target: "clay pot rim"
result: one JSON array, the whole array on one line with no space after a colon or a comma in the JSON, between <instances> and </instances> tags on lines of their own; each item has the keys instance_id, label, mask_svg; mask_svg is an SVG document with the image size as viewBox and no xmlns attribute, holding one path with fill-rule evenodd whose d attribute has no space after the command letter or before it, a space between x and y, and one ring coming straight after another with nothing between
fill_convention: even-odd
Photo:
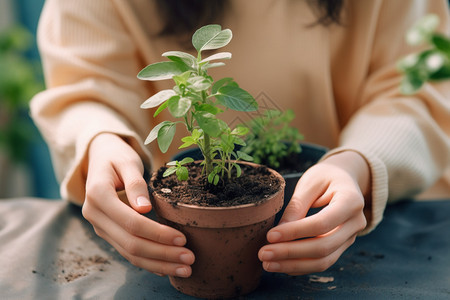
<instances>
[{"instance_id":1,"label":"clay pot rim","mask_svg":"<svg viewBox=\"0 0 450 300\"><path fill-rule=\"evenodd\" d=\"M278 191L270 195L263 197L259 197L257 202L238 205L221 207L209 206L204 206L182 203L171 203L162 199L167 197L163 193L159 193L154 190L151 194L152 204L159 215L173 222L181 224L189 224L193 226L204 227L216 227L210 223L220 224L219 227L237 227L265 220L270 215L274 215L282 208L284 196L284 191L286 184L284 178L276 171L270 168L266 168L273 174L279 178L280 182L280 186ZM189 220L182 211L190 211L193 215ZM240 162L240 163L252 165L256 167L262 166L257 164L249 162ZM235 221L229 218L230 213L236 216ZM156 172L154 172L150 181L156 176ZM255 213L255 209L261 210L261 213Z\"/></svg>"}]
</instances>

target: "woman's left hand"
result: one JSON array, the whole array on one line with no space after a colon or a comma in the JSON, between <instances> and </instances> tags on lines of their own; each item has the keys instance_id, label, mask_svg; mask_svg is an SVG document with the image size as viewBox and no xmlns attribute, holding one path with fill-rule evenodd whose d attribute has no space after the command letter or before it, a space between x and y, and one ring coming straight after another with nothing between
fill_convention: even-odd
<instances>
[{"instance_id":1,"label":"woman's left hand","mask_svg":"<svg viewBox=\"0 0 450 300\"><path fill-rule=\"evenodd\" d=\"M367 221L364 212L364 207L370 202L370 169L365 159L355 151L345 151L333 155L315 165L303 174L285 211L279 225L273 228L268 232L267 237L269 244L261 248L259 252L259 258L263 263L265 271L285 273L292 275L300 275L324 271L334 264L346 249L353 244L358 233L366 227ZM319 212L311 216L307 216L309 208L323 207Z\"/></svg>"}]
</instances>

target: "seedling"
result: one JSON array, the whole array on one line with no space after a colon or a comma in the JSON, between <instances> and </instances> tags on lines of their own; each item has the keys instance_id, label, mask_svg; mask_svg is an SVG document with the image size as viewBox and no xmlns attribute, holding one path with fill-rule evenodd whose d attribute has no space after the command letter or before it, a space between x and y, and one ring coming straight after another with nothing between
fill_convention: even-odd
<instances>
[{"instance_id":1,"label":"seedling","mask_svg":"<svg viewBox=\"0 0 450 300\"><path fill-rule=\"evenodd\" d=\"M204 158L202 164L209 183L217 184L225 175L230 181L232 177L232 169L236 168L236 175L240 176L241 170L236 161L243 160L253 160L248 154L235 150L235 145L246 145L242 138L250 131L247 127L240 125L232 129L218 116L227 109L246 112L257 110L258 106L253 96L243 89L231 78L223 78L216 81L207 73L210 68L219 67L225 64L219 60L230 59L232 55L228 52L221 52L202 58L204 51L220 49L228 44L232 38L232 33L230 29L222 29L220 25L207 25L197 30L192 37L192 43L197 52L196 57L188 53L180 51L170 51L162 54L168 61L159 62L149 65L140 71L138 75L138 79L154 81L172 79L176 85L171 89L163 90L150 97L140 106L144 109L158 107L154 115L155 117L166 108L172 116L180 121L164 121L155 126L146 139L145 145L157 139L160 150L165 153L171 144L176 131L176 124L184 124L190 135L182 138L183 144L178 148L184 148L194 145L199 146ZM184 165L190 160L179 162L171 162L167 164L172 167L166 171L164 177L175 172L180 180L187 180L186 173L187 169Z\"/></svg>"}]
</instances>

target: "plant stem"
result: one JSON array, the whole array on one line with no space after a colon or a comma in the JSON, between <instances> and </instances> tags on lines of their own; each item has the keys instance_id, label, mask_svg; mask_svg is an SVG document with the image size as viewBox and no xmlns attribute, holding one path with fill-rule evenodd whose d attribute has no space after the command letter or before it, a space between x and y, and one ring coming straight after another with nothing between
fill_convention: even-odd
<instances>
[{"instance_id":1,"label":"plant stem","mask_svg":"<svg viewBox=\"0 0 450 300\"><path fill-rule=\"evenodd\" d=\"M206 176L207 176L211 173L213 168L211 154L211 149L210 145L211 145L210 137L208 134L204 133L204 153L203 153L205 160L205 164Z\"/></svg>"}]
</instances>

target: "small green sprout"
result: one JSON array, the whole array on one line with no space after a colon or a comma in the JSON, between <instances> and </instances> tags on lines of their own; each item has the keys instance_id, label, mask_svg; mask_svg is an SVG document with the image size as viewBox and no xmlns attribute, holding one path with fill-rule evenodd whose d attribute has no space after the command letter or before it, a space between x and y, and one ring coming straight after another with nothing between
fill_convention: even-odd
<instances>
[{"instance_id":1,"label":"small green sprout","mask_svg":"<svg viewBox=\"0 0 450 300\"><path fill-rule=\"evenodd\" d=\"M164 178L171 175L175 172L177 177L180 181L184 181L188 180L188 171L187 167L183 166L186 164L191 163L195 160L189 157L187 157L179 161L172 161L166 164L171 167L167 168L163 174Z\"/></svg>"}]
</instances>

